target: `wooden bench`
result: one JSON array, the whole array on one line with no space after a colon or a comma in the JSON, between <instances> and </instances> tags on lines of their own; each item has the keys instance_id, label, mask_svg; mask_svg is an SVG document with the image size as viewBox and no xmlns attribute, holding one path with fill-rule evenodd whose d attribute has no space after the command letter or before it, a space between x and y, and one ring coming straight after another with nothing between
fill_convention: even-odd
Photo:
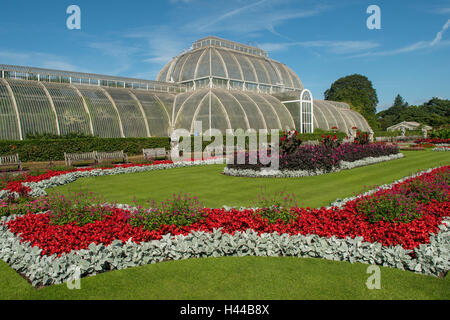
<instances>
[{"instance_id":1,"label":"wooden bench","mask_svg":"<svg viewBox=\"0 0 450 320\"><path fill-rule=\"evenodd\" d=\"M143 149L143 155L146 160L149 160L159 158L167 158L169 153L169 152L164 149L166 148L156 148L154 149Z\"/></svg>"},{"instance_id":2,"label":"wooden bench","mask_svg":"<svg viewBox=\"0 0 450 320\"><path fill-rule=\"evenodd\" d=\"M93 161L96 163L98 162L98 158L97 151L92 151L94 152L78 153L64 153L65 160L66 166L71 166L72 162L79 161Z\"/></svg>"},{"instance_id":3,"label":"wooden bench","mask_svg":"<svg viewBox=\"0 0 450 320\"><path fill-rule=\"evenodd\" d=\"M126 164L128 161L128 156L123 151L105 152L97 152L97 159L100 164L103 160L109 160L122 159Z\"/></svg>"},{"instance_id":4,"label":"wooden bench","mask_svg":"<svg viewBox=\"0 0 450 320\"><path fill-rule=\"evenodd\" d=\"M0 166L10 166L17 165L20 171L21 169L22 171L22 164L19 158L19 155L17 154L14 155L0 156Z\"/></svg>"}]
</instances>

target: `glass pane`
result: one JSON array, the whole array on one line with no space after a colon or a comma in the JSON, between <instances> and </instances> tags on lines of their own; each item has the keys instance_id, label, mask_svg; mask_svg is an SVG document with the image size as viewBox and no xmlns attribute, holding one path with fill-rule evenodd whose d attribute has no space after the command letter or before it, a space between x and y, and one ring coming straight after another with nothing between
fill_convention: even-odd
<instances>
[{"instance_id":1,"label":"glass pane","mask_svg":"<svg viewBox=\"0 0 450 320\"><path fill-rule=\"evenodd\" d=\"M295 126L293 118L285 106L277 99L269 95L264 95L264 98L272 105L276 112L280 120L282 127L282 129L288 129L290 130L295 129Z\"/></svg>"},{"instance_id":2,"label":"glass pane","mask_svg":"<svg viewBox=\"0 0 450 320\"><path fill-rule=\"evenodd\" d=\"M244 55L238 54L234 54L240 65L244 75L245 81L249 81L254 82L256 81L256 79L254 71L252 67Z\"/></svg>"},{"instance_id":3,"label":"glass pane","mask_svg":"<svg viewBox=\"0 0 450 320\"><path fill-rule=\"evenodd\" d=\"M201 58L198 64L198 66L196 78L209 77L210 75L210 55L211 49L202 50L202 52L204 52L204 54Z\"/></svg>"},{"instance_id":4,"label":"glass pane","mask_svg":"<svg viewBox=\"0 0 450 320\"><path fill-rule=\"evenodd\" d=\"M238 100L244 109L249 122L250 128L256 130L265 129L263 117L260 111L255 102L250 99L248 95L242 92L233 90L233 91L228 92L232 95Z\"/></svg>"},{"instance_id":5,"label":"glass pane","mask_svg":"<svg viewBox=\"0 0 450 320\"><path fill-rule=\"evenodd\" d=\"M140 102L143 108L146 115L151 135L154 136L168 136L169 122L168 115L164 107L154 94L143 92L137 91L133 91L133 92Z\"/></svg>"},{"instance_id":6,"label":"glass pane","mask_svg":"<svg viewBox=\"0 0 450 320\"><path fill-rule=\"evenodd\" d=\"M21 122L23 136L24 138L29 134L43 134L48 133L53 134L57 134L56 118L51 106L50 102L47 97L43 88L36 82L22 81L9 79L8 81L14 94L16 100Z\"/></svg>"},{"instance_id":7,"label":"glass pane","mask_svg":"<svg viewBox=\"0 0 450 320\"><path fill-rule=\"evenodd\" d=\"M219 52L222 56L225 62L228 72L228 74L230 79L242 80L242 76L239 67L236 62L233 58L231 54L224 50L218 50Z\"/></svg>"},{"instance_id":8,"label":"glass pane","mask_svg":"<svg viewBox=\"0 0 450 320\"><path fill-rule=\"evenodd\" d=\"M261 96L262 95L252 93L248 93L249 97L258 105L265 119L267 127L267 130L274 129L282 129L279 124L278 122L278 118L271 106L271 105L266 102Z\"/></svg>"},{"instance_id":9,"label":"glass pane","mask_svg":"<svg viewBox=\"0 0 450 320\"><path fill-rule=\"evenodd\" d=\"M111 103L102 90L94 88L82 87L77 87L84 98L92 118L93 127L95 136L106 138L116 138L121 137L118 115L116 111Z\"/></svg>"},{"instance_id":10,"label":"glass pane","mask_svg":"<svg viewBox=\"0 0 450 320\"><path fill-rule=\"evenodd\" d=\"M191 54L190 54L188 59L187 59L182 72L181 77L181 81L193 80L194 79L195 71L196 70L198 61L203 51L197 51Z\"/></svg>"},{"instance_id":11,"label":"glass pane","mask_svg":"<svg viewBox=\"0 0 450 320\"><path fill-rule=\"evenodd\" d=\"M190 131L195 112L204 98L208 95L210 89L204 89L193 92L188 99L186 99L183 105L179 111L175 121L175 129L181 128Z\"/></svg>"},{"instance_id":12,"label":"glass pane","mask_svg":"<svg viewBox=\"0 0 450 320\"><path fill-rule=\"evenodd\" d=\"M19 130L16 111L15 111L11 97L7 88L5 84L0 80L0 140L19 140L20 138Z\"/></svg>"},{"instance_id":13,"label":"glass pane","mask_svg":"<svg viewBox=\"0 0 450 320\"><path fill-rule=\"evenodd\" d=\"M212 71L212 75L217 77L221 77L225 78L226 76L223 63L218 54L216 50L212 50L211 61Z\"/></svg>"},{"instance_id":14,"label":"glass pane","mask_svg":"<svg viewBox=\"0 0 450 320\"><path fill-rule=\"evenodd\" d=\"M237 129L248 129L245 119L246 119L246 115L236 99L225 90L214 90L214 94L219 98L225 108L231 124L232 129L236 130Z\"/></svg>"},{"instance_id":15,"label":"glass pane","mask_svg":"<svg viewBox=\"0 0 450 320\"><path fill-rule=\"evenodd\" d=\"M259 83L269 84L270 83L266 72L263 66L259 61L259 59L255 58L249 58L255 68Z\"/></svg>"},{"instance_id":16,"label":"glass pane","mask_svg":"<svg viewBox=\"0 0 450 320\"><path fill-rule=\"evenodd\" d=\"M147 137L146 127L143 115L137 103L130 95L126 90L114 89L105 89L110 95L114 101L119 112L121 120L123 127L123 132L125 137Z\"/></svg>"},{"instance_id":17,"label":"glass pane","mask_svg":"<svg viewBox=\"0 0 450 320\"><path fill-rule=\"evenodd\" d=\"M68 85L63 84L49 83L43 82L53 101L58 118L61 135L64 135L72 133L82 133L88 135L90 135L89 117L84 108L82 99L73 88Z\"/></svg>"}]
</instances>

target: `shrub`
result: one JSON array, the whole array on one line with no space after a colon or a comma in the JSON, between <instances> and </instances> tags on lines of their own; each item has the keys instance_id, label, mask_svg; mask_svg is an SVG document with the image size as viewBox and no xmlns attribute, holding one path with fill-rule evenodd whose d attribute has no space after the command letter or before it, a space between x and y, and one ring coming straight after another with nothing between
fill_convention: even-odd
<instances>
[{"instance_id":1,"label":"shrub","mask_svg":"<svg viewBox=\"0 0 450 320\"><path fill-rule=\"evenodd\" d=\"M365 145L369 144L369 135L367 133L363 132L361 132L358 130L356 134L356 136L353 143L361 145Z\"/></svg>"},{"instance_id":2,"label":"shrub","mask_svg":"<svg viewBox=\"0 0 450 320\"><path fill-rule=\"evenodd\" d=\"M423 203L428 203L434 200L440 202L449 201L449 197L450 189L449 185L450 181L450 170L444 171L446 170L439 172L432 176L428 175L419 177L408 182L402 185L398 190L399 192L408 196L414 199Z\"/></svg>"},{"instance_id":3,"label":"shrub","mask_svg":"<svg viewBox=\"0 0 450 320\"><path fill-rule=\"evenodd\" d=\"M48 202L47 202L46 198L40 198L32 200L28 198L21 198L17 199L11 199L0 201L0 217L4 216L15 215L20 215L37 213L42 212L49 210Z\"/></svg>"},{"instance_id":4,"label":"shrub","mask_svg":"<svg viewBox=\"0 0 450 320\"><path fill-rule=\"evenodd\" d=\"M330 136L331 135L324 136L326 135L322 135L322 139L321 144L325 146L327 148L336 148L340 146L340 141L338 140L336 135Z\"/></svg>"},{"instance_id":5,"label":"shrub","mask_svg":"<svg viewBox=\"0 0 450 320\"><path fill-rule=\"evenodd\" d=\"M275 192L275 195L270 195L261 188L262 192L258 195L256 199L252 201L252 206L259 208L255 213L263 219L270 223L275 223L280 220L280 221L289 222L293 221L298 215L290 211L290 208L298 207L298 203L296 202L294 193L291 194L284 190L280 192Z\"/></svg>"},{"instance_id":6,"label":"shrub","mask_svg":"<svg viewBox=\"0 0 450 320\"><path fill-rule=\"evenodd\" d=\"M137 227L141 227L146 230L157 230L163 225L174 225L179 227L188 226L200 220L203 216L203 205L199 202L197 198L187 194L181 194L177 195L173 194L172 198L161 202L159 205L154 201L149 201L151 207L150 209L146 209L139 207L131 213L127 218L128 222L133 226Z\"/></svg>"},{"instance_id":7,"label":"shrub","mask_svg":"<svg viewBox=\"0 0 450 320\"><path fill-rule=\"evenodd\" d=\"M287 132L284 131L280 138L280 149L281 153L288 154L290 154L298 150L298 149L302 143L302 140L298 137L298 133L297 131Z\"/></svg>"},{"instance_id":8,"label":"shrub","mask_svg":"<svg viewBox=\"0 0 450 320\"><path fill-rule=\"evenodd\" d=\"M90 192L83 192L75 193L69 192L68 197L61 194L53 194L48 196L47 200L49 211L50 223L56 225L62 225L74 223L75 225L82 226L96 221L103 220L106 216L111 214L111 207L103 205L106 202L100 197L96 196Z\"/></svg>"},{"instance_id":9,"label":"shrub","mask_svg":"<svg viewBox=\"0 0 450 320\"><path fill-rule=\"evenodd\" d=\"M371 223L382 221L394 223L399 222L407 223L417 219L421 218L422 214L421 213L422 205L416 202L413 198L401 193L395 193L391 191L386 191L384 192L380 192L373 196L365 197L358 201L357 206L358 212L365 215Z\"/></svg>"},{"instance_id":10,"label":"shrub","mask_svg":"<svg viewBox=\"0 0 450 320\"><path fill-rule=\"evenodd\" d=\"M433 130L430 134L430 138L445 140L445 139L450 140L450 127L445 128L445 127L435 130Z\"/></svg>"}]
</instances>

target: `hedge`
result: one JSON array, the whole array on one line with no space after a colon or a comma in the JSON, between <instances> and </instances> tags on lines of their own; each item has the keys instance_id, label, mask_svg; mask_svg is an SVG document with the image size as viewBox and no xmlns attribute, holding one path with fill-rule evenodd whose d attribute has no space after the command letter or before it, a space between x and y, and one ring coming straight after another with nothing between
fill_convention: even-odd
<instances>
[{"instance_id":1,"label":"hedge","mask_svg":"<svg viewBox=\"0 0 450 320\"><path fill-rule=\"evenodd\" d=\"M118 151L122 150L129 155L135 155L142 154L142 149L147 148L163 148L170 149L170 139L166 137L159 138L87 138L65 139L33 139L21 141L0 141L0 155L5 155L18 154L22 162L41 161L55 161L64 160L64 153L77 153L94 151L101 151L105 152Z\"/></svg>"},{"instance_id":2,"label":"hedge","mask_svg":"<svg viewBox=\"0 0 450 320\"><path fill-rule=\"evenodd\" d=\"M150 138L101 138L88 137L84 138L60 138L52 139L48 138L32 139L28 139L21 141L0 141L0 155L6 155L19 154L21 161L26 162L53 161L60 161L64 160L64 153L76 153L96 151L102 151L109 152L122 150L129 155L142 155L142 149L151 148L164 148L170 151L170 138L166 137ZM300 134L299 137L304 141L321 140L323 135L333 135L336 133L330 132L320 132L309 134ZM346 137L346 133L336 132L338 139L342 139ZM208 141L203 141L202 145L203 150L212 142ZM190 145L194 148L194 136ZM246 147L248 147L248 137L246 140ZM223 143L227 140L224 136ZM270 142L270 136L266 139ZM235 144L237 139L235 136Z\"/></svg>"}]
</instances>

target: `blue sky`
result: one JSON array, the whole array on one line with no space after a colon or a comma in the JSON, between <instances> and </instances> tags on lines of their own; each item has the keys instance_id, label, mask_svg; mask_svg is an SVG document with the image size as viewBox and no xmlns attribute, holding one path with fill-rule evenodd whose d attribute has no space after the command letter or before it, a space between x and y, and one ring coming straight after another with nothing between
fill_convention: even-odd
<instances>
[{"instance_id":1,"label":"blue sky","mask_svg":"<svg viewBox=\"0 0 450 320\"><path fill-rule=\"evenodd\" d=\"M134 77L153 80L161 69L170 59L189 47L197 39L211 35L261 47L269 52L270 57L288 65L299 75L305 87L311 90L315 98L323 99L323 92L339 77L355 73L364 74L372 81L380 100L378 111L391 105L398 92L411 104L419 104L435 96L450 99L450 28L450 1L368 1L228 0L224 1L200 0L121 1L53 0L29 1L2 0L0 24L0 63L21 65ZM68 30L66 26L67 7L72 4L79 5L82 15L81 30ZM370 30L366 27L367 7L374 4L381 8L381 30Z\"/></svg>"}]
</instances>

